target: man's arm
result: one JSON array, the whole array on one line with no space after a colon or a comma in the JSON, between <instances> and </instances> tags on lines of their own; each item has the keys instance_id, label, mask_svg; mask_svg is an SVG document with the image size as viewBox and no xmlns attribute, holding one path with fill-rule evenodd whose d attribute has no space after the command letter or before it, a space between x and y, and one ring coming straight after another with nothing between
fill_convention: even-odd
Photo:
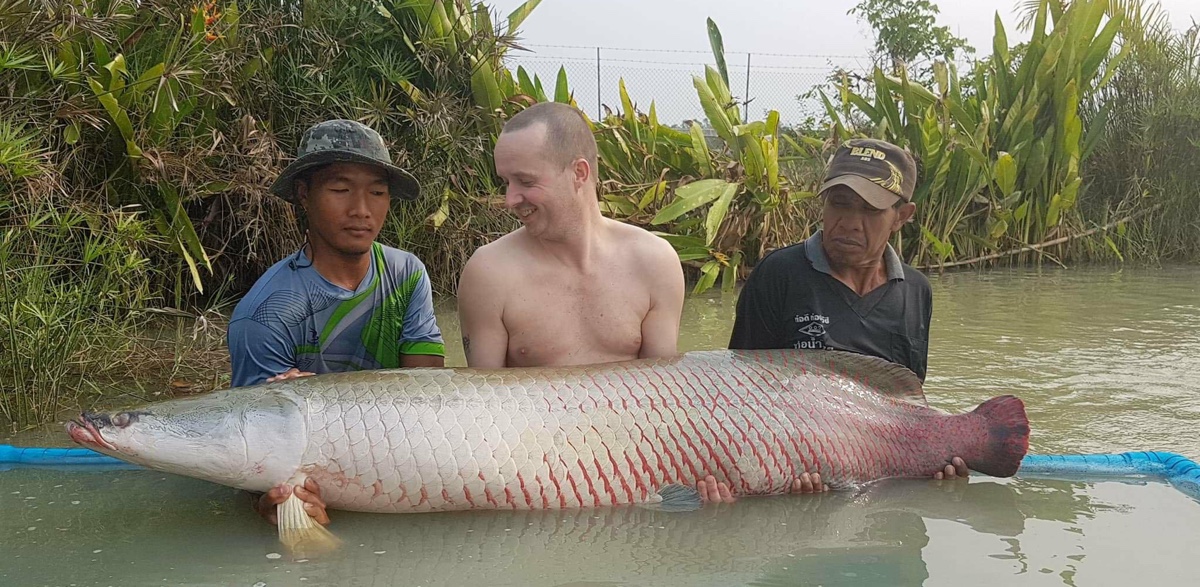
<instances>
[{"instance_id":1,"label":"man's arm","mask_svg":"<svg viewBox=\"0 0 1200 587\"><path fill-rule=\"evenodd\" d=\"M432 289L426 268L419 260L414 260L418 277L407 307L399 343L399 362L401 367L443 367L445 351L442 334L436 320L436 316L433 305Z\"/></svg>"},{"instance_id":2,"label":"man's arm","mask_svg":"<svg viewBox=\"0 0 1200 587\"><path fill-rule=\"evenodd\" d=\"M779 291L777 274L764 258L752 272L740 292L736 307L735 320L728 347L732 349L765 349L776 348L782 344L776 331L779 323L780 305L784 302L783 292Z\"/></svg>"},{"instance_id":3,"label":"man's arm","mask_svg":"<svg viewBox=\"0 0 1200 587\"><path fill-rule=\"evenodd\" d=\"M468 366L475 368L502 368L506 366L508 334L503 322L503 308L502 289L495 273L503 269L495 264L488 264L489 251L485 247L478 250L467 263L460 277L457 294L459 319L463 340L463 346Z\"/></svg>"},{"instance_id":4,"label":"man's arm","mask_svg":"<svg viewBox=\"0 0 1200 587\"><path fill-rule=\"evenodd\" d=\"M640 358L670 357L678 354L678 339L681 316L685 295L685 281L678 255L667 241L652 235L653 242L650 246L651 252L648 256L646 279L649 279L650 308L641 325L642 344L639 353Z\"/></svg>"},{"instance_id":5,"label":"man's arm","mask_svg":"<svg viewBox=\"0 0 1200 587\"><path fill-rule=\"evenodd\" d=\"M295 367L292 343L278 331L248 317L233 320L229 325L227 333L227 346L229 351L232 369L231 388L258 384L268 381L276 376L287 373Z\"/></svg>"},{"instance_id":6,"label":"man's arm","mask_svg":"<svg viewBox=\"0 0 1200 587\"><path fill-rule=\"evenodd\" d=\"M922 326L923 330L922 335L926 342L920 357L921 363L920 377L923 383L927 377L928 367L928 354L929 344L932 340L931 326L933 307L933 300L931 288L927 279L923 279L922 296L924 304L924 311L922 319Z\"/></svg>"},{"instance_id":7,"label":"man's arm","mask_svg":"<svg viewBox=\"0 0 1200 587\"><path fill-rule=\"evenodd\" d=\"M416 354L412 355L404 354L400 354L400 365L402 368L435 367L440 368L445 366L445 361L444 356L436 355L422 355Z\"/></svg>"}]
</instances>

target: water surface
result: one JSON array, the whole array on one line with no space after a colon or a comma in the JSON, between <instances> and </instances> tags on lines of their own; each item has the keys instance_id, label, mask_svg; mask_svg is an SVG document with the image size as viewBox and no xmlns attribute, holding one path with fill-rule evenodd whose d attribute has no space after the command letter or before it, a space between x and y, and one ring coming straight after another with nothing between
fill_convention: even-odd
<instances>
[{"instance_id":1,"label":"water surface","mask_svg":"<svg viewBox=\"0 0 1200 587\"><path fill-rule=\"evenodd\" d=\"M70 472L26 469L0 472L1 585L656 585L1105 585L1138 582L1159 585L1193 585L1200 546L1200 504L1157 482L1089 482L974 476L967 482L891 481L857 494L752 498L691 513L667 514L634 507L567 512L483 512L399 516L333 512L333 531L345 541L338 555L312 560L290 560L280 549L271 528L251 515L245 494L208 483L148 471ZM1014 393L1026 400L1035 453L1168 450L1200 458L1200 267L1157 270L1005 271L934 276L934 311L927 390L931 403L950 410L966 410L999 393ZM735 293L689 297L683 321L682 350L724 347L731 326ZM443 301L442 322L453 364L463 364L452 303Z\"/></svg>"}]
</instances>

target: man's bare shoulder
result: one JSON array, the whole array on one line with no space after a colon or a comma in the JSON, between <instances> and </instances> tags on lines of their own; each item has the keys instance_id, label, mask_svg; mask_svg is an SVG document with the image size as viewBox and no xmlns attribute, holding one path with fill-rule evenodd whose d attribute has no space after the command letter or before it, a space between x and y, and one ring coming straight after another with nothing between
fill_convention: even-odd
<instances>
[{"instance_id":1,"label":"man's bare shoulder","mask_svg":"<svg viewBox=\"0 0 1200 587\"><path fill-rule=\"evenodd\" d=\"M463 272L475 274L484 274L497 277L506 274L515 265L520 265L521 259L529 255L528 238L524 233L524 229L520 228L476 249L469 258Z\"/></svg>"},{"instance_id":2,"label":"man's bare shoulder","mask_svg":"<svg viewBox=\"0 0 1200 587\"><path fill-rule=\"evenodd\" d=\"M622 253L646 269L657 272L665 268L676 267L679 263L678 256L670 243L661 237L649 231L639 227L606 218L609 224L609 229Z\"/></svg>"}]
</instances>

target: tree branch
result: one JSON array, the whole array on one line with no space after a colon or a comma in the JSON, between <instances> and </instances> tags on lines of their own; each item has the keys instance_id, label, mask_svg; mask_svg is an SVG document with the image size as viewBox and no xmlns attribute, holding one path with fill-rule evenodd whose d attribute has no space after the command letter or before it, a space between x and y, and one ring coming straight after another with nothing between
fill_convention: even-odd
<instances>
[{"instance_id":1,"label":"tree branch","mask_svg":"<svg viewBox=\"0 0 1200 587\"><path fill-rule=\"evenodd\" d=\"M1149 208L1136 212L1116 221L1076 234L1058 238L1033 245L1028 245L1018 248L961 261L945 264L925 265L917 268L924 271L935 269L942 270L949 268L971 265L1015 255L1026 252L1036 252L1042 249L1092 235L1098 232L1106 231L1119 224L1124 223L1147 214L1160 208L1162 204L1157 204Z\"/></svg>"}]
</instances>

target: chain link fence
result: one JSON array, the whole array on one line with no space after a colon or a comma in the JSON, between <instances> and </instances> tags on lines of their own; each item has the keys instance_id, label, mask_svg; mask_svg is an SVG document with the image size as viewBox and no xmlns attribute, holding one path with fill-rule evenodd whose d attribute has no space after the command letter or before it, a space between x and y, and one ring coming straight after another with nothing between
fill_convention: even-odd
<instances>
[{"instance_id":1,"label":"chain link fence","mask_svg":"<svg viewBox=\"0 0 1200 587\"><path fill-rule=\"evenodd\" d=\"M509 52L508 65L514 70L521 65L531 77L538 76L547 95L553 95L560 67L564 70L576 103L591 116L602 117L610 111L620 111L619 81L623 80L627 91L637 110L648 113L652 101L660 124L685 127L692 120L707 125L693 82L693 75L703 79L705 65L712 65L711 52L699 51L649 50L551 45L524 45L529 50ZM824 117L824 107L815 89L822 88L830 96L831 80L837 71L844 70L856 75L868 75L872 67L870 56L816 55L726 52L726 63L731 93L743 109L745 120L763 120L769 110L779 111L782 126L805 126Z\"/></svg>"}]
</instances>

